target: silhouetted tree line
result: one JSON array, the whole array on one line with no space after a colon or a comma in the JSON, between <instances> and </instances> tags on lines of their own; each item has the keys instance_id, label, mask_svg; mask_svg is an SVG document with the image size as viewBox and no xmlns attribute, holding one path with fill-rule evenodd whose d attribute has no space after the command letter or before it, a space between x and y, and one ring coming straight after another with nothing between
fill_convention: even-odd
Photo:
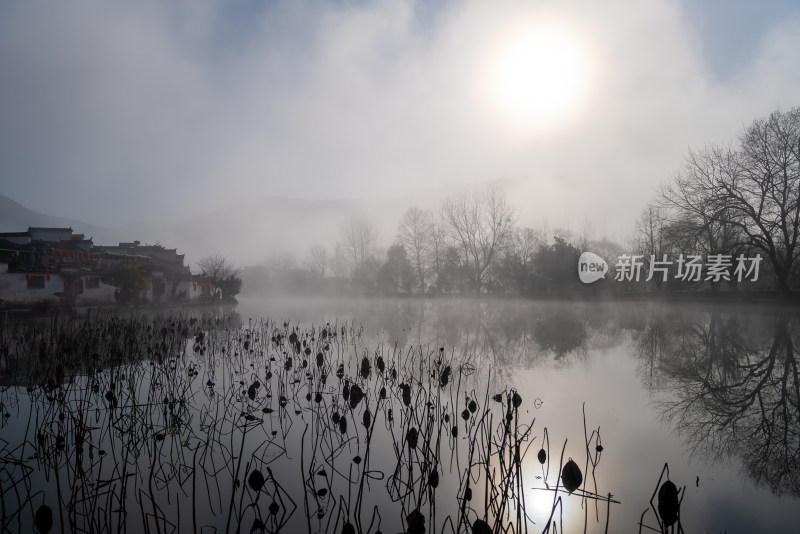
<instances>
[{"instance_id":1,"label":"silhouetted tree line","mask_svg":"<svg viewBox=\"0 0 800 534\"><path fill-rule=\"evenodd\" d=\"M291 258L275 258L267 264L245 270L244 277L252 281L252 287L271 293L283 293L389 295L568 295L590 291L579 282L577 274L578 256L589 240L576 240L569 231L559 230L549 242L544 231L518 226L516 212L503 194L495 188L472 192L464 192L443 202L437 211L427 210L414 206L408 209L399 222L396 237L387 249L381 249L375 224L365 217L354 217L344 223L338 242L328 246L317 244L310 247L307 263L301 267Z\"/></svg>"},{"instance_id":2,"label":"silhouetted tree line","mask_svg":"<svg viewBox=\"0 0 800 534\"><path fill-rule=\"evenodd\" d=\"M636 221L634 234L624 246L605 239L592 241L587 230L582 236L560 229L553 232L518 225L517 212L498 189L465 192L445 200L435 211L413 206L403 214L390 247L381 249L375 224L366 217L354 217L345 222L336 243L310 246L307 263L299 267L293 259L281 258L245 273L257 288L270 292L381 295L436 295L443 294L535 296L571 296L662 291L732 291L742 289L735 272L738 257L762 257L757 281L747 278L746 290L777 290L785 294L797 289L800 275L800 107L786 112L777 111L745 128L732 146L710 146L690 152L672 180L661 188ZM705 263L709 256L723 255L731 261L725 277L707 280L705 270L699 281L680 277L679 256L699 256ZM577 267L581 251L591 251L604 258L610 269L605 278L587 286L579 281ZM636 280L615 280L618 259L623 255L640 255L642 266ZM650 276L651 262L669 259L666 276Z\"/></svg>"},{"instance_id":3,"label":"silhouetted tree line","mask_svg":"<svg viewBox=\"0 0 800 534\"><path fill-rule=\"evenodd\" d=\"M740 133L736 142L730 145L709 145L701 149L690 151L674 178L665 185L645 209L637 222L637 249L649 263L650 256L660 259L665 254L673 256L680 254L744 256L750 257L760 254L764 260L761 266L762 288L776 288L785 294L797 289L800 272L798 265L800 229L800 107L784 112L778 110L763 118L756 119ZM732 278L709 285L712 291L736 288L736 279ZM662 290L660 279L654 282Z\"/></svg>"}]
</instances>

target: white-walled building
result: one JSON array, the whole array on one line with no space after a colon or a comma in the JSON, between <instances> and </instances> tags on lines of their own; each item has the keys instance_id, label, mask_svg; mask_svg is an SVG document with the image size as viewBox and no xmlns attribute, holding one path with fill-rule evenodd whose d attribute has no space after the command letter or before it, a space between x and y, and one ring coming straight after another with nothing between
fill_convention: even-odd
<instances>
[{"instance_id":1,"label":"white-walled building","mask_svg":"<svg viewBox=\"0 0 800 534\"><path fill-rule=\"evenodd\" d=\"M25 232L0 233L0 307L44 305L115 305L118 293L117 288L103 282L103 275L118 264L135 267L149 285L142 296L151 303L194 302L212 299L213 287L207 281L193 276L176 249L167 249L161 246L140 245L138 241L111 246L97 246L82 234L75 234L71 228L51 228L31 227Z\"/></svg>"}]
</instances>

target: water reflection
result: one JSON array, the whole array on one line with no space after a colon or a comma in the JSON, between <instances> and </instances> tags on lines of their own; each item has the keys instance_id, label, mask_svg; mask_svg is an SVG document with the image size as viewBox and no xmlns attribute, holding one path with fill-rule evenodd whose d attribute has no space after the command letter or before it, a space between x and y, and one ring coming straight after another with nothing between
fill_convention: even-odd
<instances>
[{"instance_id":1,"label":"water reflection","mask_svg":"<svg viewBox=\"0 0 800 534\"><path fill-rule=\"evenodd\" d=\"M733 492L719 479L701 487L680 465L689 452L697 459L740 466L749 479L779 495L798 498L798 375L794 343L799 319L785 309L754 311L710 307L520 302L395 300L280 302L239 309L241 317L273 316L275 323L185 319L120 323L115 319L73 325L75 336L54 323L0 334L0 456L16 460L0 462L0 492L6 500L26 483L20 512L1 516L22 531L44 499L40 491L61 468L72 474L55 485L74 517L96 517L97 503L135 495L190 494L194 520L211 524L254 524L252 509L276 528L295 521L325 516L320 530L338 530L351 513L368 523L393 500L402 509L401 520L384 519L384 530L398 531L423 501L428 519L440 525L448 516L446 504L474 502L450 513L463 532L488 508L499 519L511 504L533 515L541 532L557 500L553 491L562 464L574 457L592 486L594 504L567 495L557 514L572 532L588 524L601 532L610 514L612 531L620 531L644 510L661 466L669 460L672 478L690 504L702 509L712 495L723 501L713 518L680 518L689 530L726 530L720 519L754 495L770 497L769 506L750 511L751 531L768 531L761 516L778 507L777 500L747 484ZM173 518L186 501L144 502L138 526ZM249 487L263 511L229 499ZM798 518L789 498L779 511L790 517L771 530L782 530ZM488 484L494 469L505 468L507 486ZM621 503L604 511L600 500L611 489ZM683 441L672 449L663 446L674 429ZM59 361L37 356L52 349L59 345ZM601 451L605 459L594 480L594 460ZM665 429L653 424L653 410L670 425ZM536 462L538 449L547 448L547 465ZM516 452L534 466L516 468ZM493 462L470 460L474 448ZM523 506L502 499L504 495L523 497ZM409 447L412 427L422 448ZM109 531L117 519L101 512ZM585 401L588 418L581 427L581 402ZM511 532L526 529L521 514ZM250 482L253 465L263 478ZM700 474L721 474L702 465ZM351 396L357 383L365 396ZM25 367L42 365L38 376ZM238 463L214 463L234 456ZM354 479L360 493L348 493Z\"/></svg>"},{"instance_id":2,"label":"water reflection","mask_svg":"<svg viewBox=\"0 0 800 534\"><path fill-rule=\"evenodd\" d=\"M325 303L315 302L310 308L326 316L339 312L362 318L370 330L384 333L385 340L403 345L442 345L471 356L477 366L491 366L499 382L522 370L545 366L567 369L588 357L631 342L639 364L638 373L644 385L658 397L658 410L680 436L688 453L711 462L735 458L741 462L742 470L758 485L767 486L774 494L800 497L800 388L794 338L800 330L797 313L785 308L756 310L682 305L547 303L508 301L482 302L401 300L348 303L332 302L329 310Z\"/></svg>"},{"instance_id":3,"label":"water reflection","mask_svg":"<svg viewBox=\"0 0 800 534\"><path fill-rule=\"evenodd\" d=\"M484 523L491 531L524 532L535 521L603 523L568 511L578 506L620 503L599 492L595 471L602 451L599 428L585 438L586 460L567 450L566 438L560 450L546 438L536 459L549 476L536 478L552 508L534 508L546 517L529 515L524 497L535 456L528 454L542 425L534 425L538 404L511 387L485 390L487 373L470 363L471 352L454 359L443 347L432 351L378 347L354 324L301 328L287 322L250 322L237 328L236 321L217 317L108 317L92 320L0 325L0 353L19 352L3 370L9 387L0 389L0 503L0 531L31 531L31 518L38 530L133 531L230 531L251 525L251 532L307 529L316 531L375 532L382 528L412 532L437 531L437 523L465 533ZM479 319L477 331L465 330L465 339L475 350L499 352ZM573 456L584 465L585 480Z\"/></svg>"},{"instance_id":4,"label":"water reflection","mask_svg":"<svg viewBox=\"0 0 800 534\"><path fill-rule=\"evenodd\" d=\"M662 316L655 316L638 338L640 353L663 378L659 386L674 394L671 399L663 401L660 407L664 415L678 431L689 449L710 459L719 460L735 457L741 461L743 471L759 485L764 485L777 495L800 496L800 388L796 351L792 333L796 332L797 322L782 314L759 318L725 314L716 311L707 315L704 321L668 321Z\"/></svg>"},{"instance_id":5,"label":"water reflection","mask_svg":"<svg viewBox=\"0 0 800 534\"><path fill-rule=\"evenodd\" d=\"M572 303L537 303L514 301L434 301L404 300L348 301L324 300L300 301L278 300L262 305L245 307L242 316L267 314L276 317L289 317L293 320L318 324L335 319L360 324L368 334L380 333L386 342L400 346L449 346L462 353L478 355L488 363L501 367L532 368L546 360L576 359L585 355L590 343L610 345L619 344L621 331L618 310L607 307L593 308Z\"/></svg>"}]
</instances>

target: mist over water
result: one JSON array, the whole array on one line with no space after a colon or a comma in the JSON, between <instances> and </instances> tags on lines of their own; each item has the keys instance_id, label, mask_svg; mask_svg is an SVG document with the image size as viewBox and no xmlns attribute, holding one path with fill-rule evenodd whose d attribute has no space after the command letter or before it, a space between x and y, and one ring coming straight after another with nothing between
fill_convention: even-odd
<instances>
[{"instance_id":1,"label":"mist over water","mask_svg":"<svg viewBox=\"0 0 800 534\"><path fill-rule=\"evenodd\" d=\"M639 516L647 509L664 463L669 463L671 481L687 488L680 515L685 530L702 532L789 531L800 518L800 464L797 458L800 442L796 337L800 324L797 312L788 307L683 304L546 302L512 300L446 299L244 299L237 310L243 319L265 315L305 324L323 324L335 320L363 327L364 337L402 350L417 346L432 354L441 347L473 362L491 391L514 387L524 394L529 413L536 418L537 439L545 425L552 441L568 440L567 454L582 457L584 433L582 409L585 402L587 426L601 428L604 448L598 475L602 491L610 491L622 504L611 506L612 531L635 531ZM541 399L541 406L534 410L527 400Z\"/></svg>"},{"instance_id":2,"label":"mist over water","mask_svg":"<svg viewBox=\"0 0 800 534\"><path fill-rule=\"evenodd\" d=\"M515 532L544 532L557 523L560 532L637 532L641 526L658 529L657 501L649 499L667 478L676 485L681 499L680 522L686 532L790 531L800 518L800 482L796 334L800 317L788 307L472 299L397 299L245 298L234 308L185 309L183 316L126 314L2 323L1 447L5 528L24 531L50 511L56 524L92 530L158 528L190 533L205 525L218 531L240 528L341 531L348 522L363 532L411 530L413 511L419 509L430 532L452 523L459 533L480 519ZM582 475L574 490L560 473L572 459Z\"/></svg>"}]
</instances>

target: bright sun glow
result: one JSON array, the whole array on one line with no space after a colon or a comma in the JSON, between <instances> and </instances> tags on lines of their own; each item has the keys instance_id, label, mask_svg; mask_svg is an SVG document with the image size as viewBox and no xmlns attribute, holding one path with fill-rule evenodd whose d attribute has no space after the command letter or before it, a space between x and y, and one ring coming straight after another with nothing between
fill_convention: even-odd
<instances>
[{"instance_id":1,"label":"bright sun glow","mask_svg":"<svg viewBox=\"0 0 800 534\"><path fill-rule=\"evenodd\" d=\"M554 26L529 28L512 33L496 50L491 60L491 72L488 80L491 97L498 111L515 121L535 127L548 126L566 118L577 109L587 89L589 61L579 39L565 30Z\"/></svg>"}]
</instances>

